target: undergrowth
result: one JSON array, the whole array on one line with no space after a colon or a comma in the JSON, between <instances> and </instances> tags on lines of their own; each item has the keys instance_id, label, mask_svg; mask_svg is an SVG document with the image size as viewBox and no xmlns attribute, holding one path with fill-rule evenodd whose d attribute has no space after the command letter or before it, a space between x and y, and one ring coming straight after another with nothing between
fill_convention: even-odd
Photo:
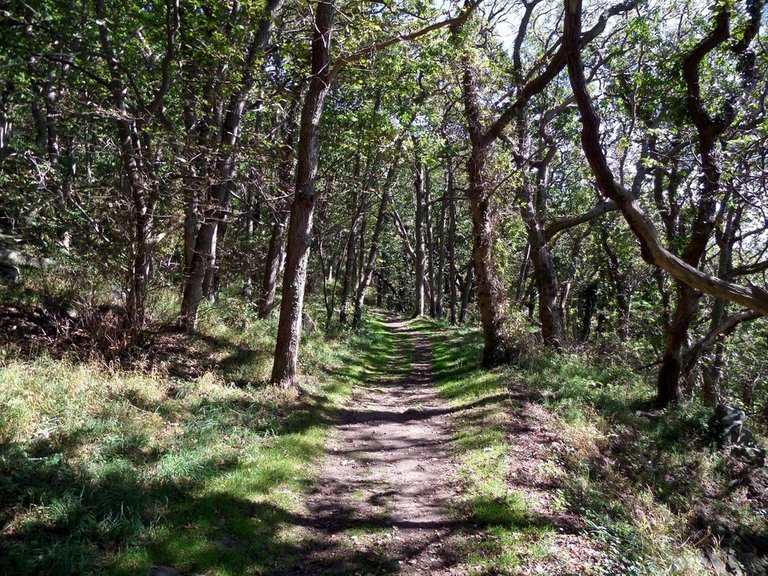
<instances>
[{"instance_id":1,"label":"undergrowth","mask_svg":"<svg viewBox=\"0 0 768 576\"><path fill-rule=\"evenodd\" d=\"M585 532L602 547L607 558L599 571L608 574L696 576L709 573L705 556L716 555L733 564L739 562L748 574L763 574L765 559L760 549L767 533L759 509L766 502L753 500L766 485L764 471L751 472L715 450L707 426L710 410L694 402L664 414L646 411L654 390L645 379L625 366L591 362L579 354L527 354L515 368L487 372L478 368L483 336L476 330L450 328L436 322L420 322L420 330L431 337L435 351L435 372L442 396L459 405L471 405L473 401L494 397L510 389L527 389L532 402L543 408L556 427L558 438L552 444L551 465L560 472L555 507L583 518ZM507 402L500 399L460 412L455 440L466 497L462 504L479 520L495 526L490 541L471 543L474 560L486 573L519 573L516 568L532 550L546 558L549 528L545 522L538 522L524 499L506 487L509 447L503 431L511 413Z\"/></svg>"},{"instance_id":2,"label":"undergrowth","mask_svg":"<svg viewBox=\"0 0 768 576\"><path fill-rule=\"evenodd\" d=\"M368 328L356 339L344 331L331 340L319 332L306 336L301 353L307 394L301 398L266 384L274 344L275 320L258 320L254 310L238 298L226 298L202 311L199 336L191 337L161 330L144 349L136 352L134 365L46 357L28 358L6 354L0 361L0 575L33 574L149 574L153 567L166 565L182 572L224 575L263 574L297 554L297 512L316 473L312 461L321 454L335 406L350 393L351 383L364 370L353 351L376 339L377 333Z\"/></svg>"}]
</instances>

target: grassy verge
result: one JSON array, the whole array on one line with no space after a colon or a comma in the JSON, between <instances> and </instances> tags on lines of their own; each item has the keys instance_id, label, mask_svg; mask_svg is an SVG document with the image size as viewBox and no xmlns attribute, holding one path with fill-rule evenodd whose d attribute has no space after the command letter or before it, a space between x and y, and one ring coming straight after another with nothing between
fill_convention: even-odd
<instances>
[{"instance_id":1,"label":"grassy verge","mask_svg":"<svg viewBox=\"0 0 768 576\"><path fill-rule=\"evenodd\" d=\"M707 428L708 409L692 403L664 415L645 412L646 401L654 394L647 380L623 366L597 364L577 355L553 354L527 358L526 366L490 372L478 368L483 341L479 332L422 321L418 328L431 338L435 353L435 371L441 394L458 406L476 406L459 412L455 443L466 495L461 507L481 524L489 524L492 540L467 543L474 562L485 573L517 573L516 567L532 556L546 558L552 528L537 519L525 499L507 487L509 445L505 431L512 410L502 394L509 389L525 389L558 435L549 462L558 473L555 507L583 518L590 537L600 542L608 557L601 571L608 574L696 576L710 573L707 558L717 556L725 563L740 564L747 574L764 574L768 563L762 548L768 541L764 512L768 482L765 471L752 471L714 450Z\"/></svg>"},{"instance_id":2,"label":"grassy verge","mask_svg":"<svg viewBox=\"0 0 768 576\"><path fill-rule=\"evenodd\" d=\"M308 400L300 400L264 384L273 345L274 322L261 321L240 300L225 301L203 313L200 338L162 335L164 348L171 350L162 361L138 362L134 369L40 357L31 361L4 357L0 370L0 574L149 574L153 566L167 566L183 572L223 575L262 574L276 569L277 562L288 562L297 551L301 503L316 474L313 460L322 453L327 427L340 400L349 395L352 382L364 372L360 352L383 336L380 327L370 327L354 340L343 334L333 341L316 332L303 343L302 365L307 377ZM185 372L185 357L196 370Z\"/></svg>"},{"instance_id":3,"label":"grassy verge","mask_svg":"<svg viewBox=\"0 0 768 576\"><path fill-rule=\"evenodd\" d=\"M462 500L457 503L457 514L484 529L483 537L464 539L458 542L459 552L475 572L486 574L503 574L518 573L517 569L526 563L547 557L551 552L549 541L555 530L547 521L536 514L524 494L510 488L508 481L510 470L510 446L507 431L512 402L507 392L507 373L503 371L488 371L480 368L482 338L476 330L450 328L442 324L422 320L413 325L430 338L433 348L433 368L440 395L456 407L456 426L453 443L459 461L458 470L462 484Z\"/></svg>"},{"instance_id":4,"label":"grassy verge","mask_svg":"<svg viewBox=\"0 0 768 576\"><path fill-rule=\"evenodd\" d=\"M755 505L764 507L765 499L754 498L765 486L765 471L750 472L746 467L716 451L707 426L710 410L692 402L666 414L646 413L647 400L653 396L653 389L645 379L624 366L592 364L579 356L553 355L542 359L537 368L517 375L541 393L543 403L557 416L563 431L563 441L556 456L569 472L562 503L585 517L592 533L604 542L612 557L611 568L615 573L645 575L663 574L684 576L710 573L706 556L718 556L723 562L742 563L747 572L758 574L751 562L763 562L751 554L756 542L765 539L764 519L756 513Z\"/></svg>"}]
</instances>

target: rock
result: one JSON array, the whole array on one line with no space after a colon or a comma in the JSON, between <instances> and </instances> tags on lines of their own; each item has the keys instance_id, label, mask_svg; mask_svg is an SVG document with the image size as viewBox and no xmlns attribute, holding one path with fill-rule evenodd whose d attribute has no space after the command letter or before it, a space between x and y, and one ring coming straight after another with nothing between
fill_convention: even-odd
<instances>
[{"instance_id":1,"label":"rock","mask_svg":"<svg viewBox=\"0 0 768 576\"><path fill-rule=\"evenodd\" d=\"M15 266L23 266L37 268L43 268L51 266L53 262L52 260L45 258L33 257L18 251L0 246L0 264Z\"/></svg>"},{"instance_id":2,"label":"rock","mask_svg":"<svg viewBox=\"0 0 768 576\"><path fill-rule=\"evenodd\" d=\"M183 574L173 568L164 566L154 566L150 572L151 576L183 576Z\"/></svg>"},{"instance_id":3,"label":"rock","mask_svg":"<svg viewBox=\"0 0 768 576\"><path fill-rule=\"evenodd\" d=\"M733 551L729 550L727 565L730 574L737 576L744 576L743 568L741 564L736 557Z\"/></svg>"},{"instance_id":4,"label":"rock","mask_svg":"<svg viewBox=\"0 0 768 576\"><path fill-rule=\"evenodd\" d=\"M760 447L755 436L745 425L745 413L735 406L719 404L716 409L709 423L711 431L721 449L729 447L731 455L741 461L755 467L765 466L766 450Z\"/></svg>"},{"instance_id":5,"label":"rock","mask_svg":"<svg viewBox=\"0 0 768 576\"><path fill-rule=\"evenodd\" d=\"M734 445L731 449L731 455L745 463L755 467L762 467L765 465L766 453L764 449L752 446Z\"/></svg>"},{"instance_id":6,"label":"rock","mask_svg":"<svg viewBox=\"0 0 768 576\"><path fill-rule=\"evenodd\" d=\"M728 568L718 552L715 549L707 548L704 554L707 561L711 568L717 576L729 576Z\"/></svg>"},{"instance_id":7,"label":"rock","mask_svg":"<svg viewBox=\"0 0 768 576\"><path fill-rule=\"evenodd\" d=\"M710 430L713 434L720 448L737 443L741 434L745 419L745 413L736 406L720 404L716 406L715 411L709 422Z\"/></svg>"}]
</instances>

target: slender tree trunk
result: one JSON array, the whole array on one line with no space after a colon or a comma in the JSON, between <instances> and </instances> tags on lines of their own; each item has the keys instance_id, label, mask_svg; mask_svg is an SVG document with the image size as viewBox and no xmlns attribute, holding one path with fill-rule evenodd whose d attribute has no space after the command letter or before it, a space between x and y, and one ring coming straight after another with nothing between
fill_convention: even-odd
<instances>
[{"instance_id":1,"label":"slender tree trunk","mask_svg":"<svg viewBox=\"0 0 768 576\"><path fill-rule=\"evenodd\" d=\"M127 186L131 204L131 257L128 282L129 286L126 308L126 327L136 334L143 329L146 321L146 305L151 269L151 253L149 244L152 228L156 195L149 189L157 184L142 164L141 139L126 103L123 77L120 64L117 59L109 29L105 22L106 10L103 0L96 0L96 15L100 19L98 24L101 49L110 75L110 88L114 105L121 115L116 121L116 125L124 171L127 178Z\"/></svg>"},{"instance_id":2,"label":"slender tree trunk","mask_svg":"<svg viewBox=\"0 0 768 576\"><path fill-rule=\"evenodd\" d=\"M456 325L457 321L457 291L458 279L455 248L456 240L456 203L455 190L454 169L453 165L448 165L448 195L449 200L448 211L448 237L447 241L448 261L448 272L450 319L451 325Z\"/></svg>"},{"instance_id":3,"label":"slender tree trunk","mask_svg":"<svg viewBox=\"0 0 768 576\"><path fill-rule=\"evenodd\" d=\"M275 220L271 229L269 246L263 265L262 277L258 301L259 317L263 319L269 317L274 309L278 279L285 260L285 229L288 216L287 203L281 202L277 212L274 216ZM278 192L288 198L293 189L294 165L293 155L296 136L296 114L299 103L299 96L298 91L293 91L291 103L284 122L282 132L282 140L280 148L280 163L277 169L277 180Z\"/></svg>"},{"instance_id":4,"label":"slender tree trunk","mask_svg":"<svg viewBox=\"0 0 768 576\"><path fill-rule=\"evenodd\" d=\"M359 284L357 286L353 319L353 327L357 329L361 328L365 294L370 284L375 269L380 237L384 227L386 212L386 206L389 200L389 192L393 185L396 177L398 157L395 156L387 175L378 209L370 246ZM377 292L377 305L382 306L383 286L380 281L380 288ZM396 155L400 147L398 142Z\"/></svg>"},{"instance_id":5,"label":"slender tree trunk","mask_svg":"<svg viewBox=\"0 0 768 576\"><path fill-rule=\"evenodd\" d=\"M458 321L460 325L466 323L468 309L472 290L474 286L474 272L475 268L470 264L467 268L461 291L461 304Z\"/></svg>"},{"instance_id":6,"label":"slender tree trunk","mask_svg":"<svg viewBox=\"0 0 768 576\"><path fill-rule=\"evenodd\" d=\"M435 252L432 217L433 212L430 199L431 189L431 181L430 172L426 171L424 199L424 235L427 269L427 276L426 280L429 304L429 314L431 318L436 318L436 292L437 292L435 280L436 273L435 268Z\"/></svg>"},{"instance_id":7,"label":"slender tree trunk","mask_svg":"<svg viewBox=\"0 0 768 576\"><path fill-rule=\"evenodd\" d=\"M608 274L612 282L615 294L616 304L619 314L617 332L621 341L626 341L629 336L629 325L631 310L631 292L626 280L621 271L621 264L615 251L611 245L608 236L608 232L603 228L600 233L601 243L607 257L607 266Z\"/></svg>"},{"instance_id":8,"label":"slender tree trunk","mask_svg":"<svg viewBox=\"0 0 768 576\"><path fill-rule=\"evenodd\" d=\"M285 387L293 387L298 383L296 370L301 333L304 293L310 247L315 198L315 185L318 163L319 127L326 97L330 88L327 78L329 70L331 36L335 11L334 1L319 1L315 12L315 29L312 42L312 74L301 117L296 176L295 198L291 210L287 243L287 252L275 356L271 379L272 383Z\"/></svg>"},{"instance_id":9,"label":"slender tree trunk","mask_svg":"<svg viewBox=\"0 0 768 576\"><path fill-rule=\"evenodd\" d=\"M426 209L425 196L425 167L418 154L418 149L415 166L415 222L414 226L415 240L414 246L415 260L415 315L419 317L423 316L425 311L426 263L424 239L425 213ZM415 147L419 146L418 141L414 141Z\"/></svg>"},{"instance_id":10,"label":"slender tree trunk","mask_svg":"<svg viewBox=\"0 0 768 576\"><path fill-rule=\"evenodd\" d=\"M277 282L284 256L284 235L285 221L287 218L287 213L280 213L277 217L276 221L272 226L268 248L264 263L264 270L258 305L258 317L263 319L270 316L274 307L277 287Z\"/></svg>"},{"instance_id":11,"label":"slender tree trunk","mask_svg":"<svg viewBox=\"0 0 768 576\"><path fill-rule=\"evenodd\" d=\"M345 255L345 263L340 296L339 317L339 322L343 324L347 324L349 313L349 297L355 283L356 270L355 266L357 257L357 248L358 240L357 235L360 213L362 209L362 205L365 201L364 196L360 200L360 206L355 207L355 212L351 222L346 244Z\"/></svg>"},{"instance_id":12,"label":"slender tree trunk","mask_svg":"<svg viewBox=\"0 0 768 576\"><path fill-rule=\"evenodd\" d=\"M450 200L448 180L448 176L446 174L446 188L444 192L440 208L437 226L437 238L438 248L437 267L435 275L435 315L437 319L442 319L444 315L443 302L444 304L445 280L446 254L446 245L445 230L446 216Z\"/></svg>"}]
</instances>

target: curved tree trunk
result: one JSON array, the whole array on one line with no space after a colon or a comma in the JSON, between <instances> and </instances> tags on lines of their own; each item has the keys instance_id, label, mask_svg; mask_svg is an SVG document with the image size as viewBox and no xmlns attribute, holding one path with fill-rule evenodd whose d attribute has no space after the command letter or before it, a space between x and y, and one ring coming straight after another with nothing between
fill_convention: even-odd
<instances>
[{"instance_id":1,"label":"curved tree trunk","mask_svg":"<svg viewBox=\"0 0 768 576\"><path fill-rule=\"evenodd\" d=\"M467 166L469 181L468 194L472 224L473 246L472 250L477 299L484 339L484 346L482 362L484 366L489 367L500 365L511 361L517 357L518 351L511 339L506 290L502 276L498 270L493 251L496 238L495 227L495 216L487 186L485 167L489 151L487 146L483 145L479 133L479 108L476 100L475 81L470 69L464 69L464 93L465 107L472 143L472 150ZM473 138L473 132L478 136Z\"/></svg>"},{"instance_id":2,"label":"curved tree trunk","mask_svg":"<svg viewBox=\"0 0 768 576\"><path fill-rule=\"evenodd\" d=\"M717 120L718 126L709 125L711 120L702 105L699 92L698 65L705 55L728 38L728 5L719 5L715 28L710 35L700 42L683 61L684 74L688 90L688 110L699 132L699 151L703 169L701 201L691 240L682 258L673 254L661 244L655 225L642 209L635 196L616 181L600 145L600 121L593 107L587 88L580 51L581 11L581 0L565 0L565 21L564 46L567 52L569 78L582 119L582 146L598 185L604 195L615 201L641 245L641 255L648 262L660 266L676 278L680 285L684 284L666 343L663 361L657 382L657 406L664 407L680 398L679 376L681 368L681 353L678 347L684 340L680 333L686 331L695 311L700 292L739 303L761 314L768 314L768 293L758 287L752 286L746 288L707 273L697 268L713 227L711 207L715 201L720 175L715 142L724 129L723 120Z\"/></svg>"}]
</instances>

